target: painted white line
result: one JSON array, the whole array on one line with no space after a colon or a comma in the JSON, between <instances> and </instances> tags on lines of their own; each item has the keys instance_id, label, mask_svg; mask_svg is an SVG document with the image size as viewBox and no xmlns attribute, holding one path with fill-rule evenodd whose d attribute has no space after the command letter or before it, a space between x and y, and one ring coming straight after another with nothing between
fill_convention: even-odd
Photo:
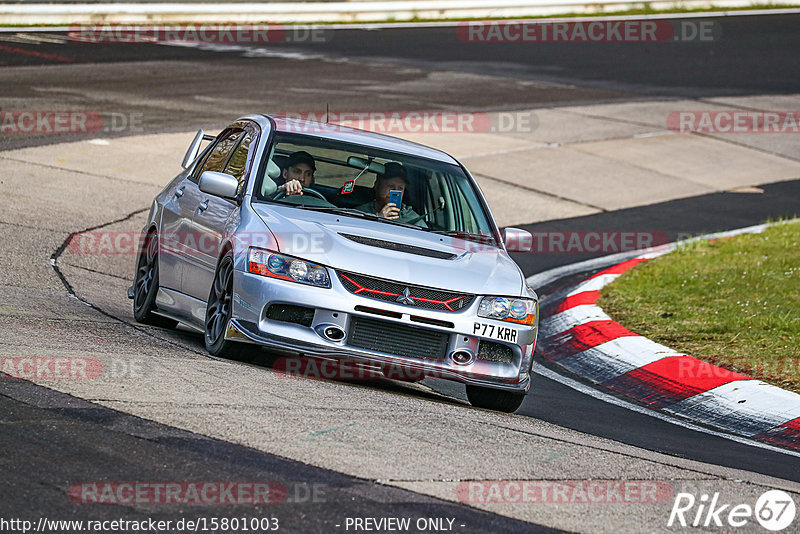
<instances>
[{"instance_id":1,"label":"painted white line","mask_svg":"<svg viewBox=\"0 0 800 534\"><path fill-rule=\"evenodd\" d=\"M534 361L532 372L566 386L581 393L616 406L692 430L742 444L773 452L779 453L800 458L800 452L781 448L740 436L733 435L718 431L694 424L688 421L629 402L562 375Z\"/></svg>"},{"instance_id":2,"label":"painted white line","mask_svg":"<svg viewBox=\"0 0 800 534\"><path fill-rule=\"evenodd\" d=\"M261 46L250 46L239 44L222 44L198 42L186 41L165 42L152 43L159 46L168 46L190 48L194 48L205 51L220 52L238 52L243 53L241 57L252 58L276 58L298 60L309 60L320 59L325 60L326 56L316 52L301 52L294 50L289 50L278 48L272 48Z\"/></svg>"},{"instance_id":3,"label":"painted white line","mask_svg":"<svg viewBox=\"0 0 800 534\"><path fill-rule=\"evenodd\" d=\"M639 259L648 260L656 258L664 255L672 251L678 247L666 246L662 246L664 247L657 248L651 251L636 257Z\"/></svg>"}]
</instances>

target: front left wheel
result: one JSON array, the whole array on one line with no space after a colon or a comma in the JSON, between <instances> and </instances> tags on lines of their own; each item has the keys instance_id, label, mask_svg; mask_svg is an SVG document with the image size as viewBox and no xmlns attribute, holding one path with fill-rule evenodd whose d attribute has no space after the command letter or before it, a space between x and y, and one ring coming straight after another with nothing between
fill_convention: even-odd
<instances>
[{"instance_id":1,"label":"front left wheel","mask_svg":"<svg viewBox=\"0 0 800 534\"><path fill-rule=\"evenodd\" d=\"M234 267L232 254L228 253L223 257L218 266L210 292L206 311L204 340L206 348L211 355L232 359L241 359L246 351L247 345L225 339L225 333L229 322L232 316L233 282Z\"/></svg>"}]
</instances>

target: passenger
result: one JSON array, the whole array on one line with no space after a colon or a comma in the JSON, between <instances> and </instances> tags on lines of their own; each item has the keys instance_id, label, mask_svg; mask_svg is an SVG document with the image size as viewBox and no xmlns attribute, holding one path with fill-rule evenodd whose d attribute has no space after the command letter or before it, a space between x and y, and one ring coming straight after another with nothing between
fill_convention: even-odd
<instances>
[{"instance_id":1,"label":"passenger","mask_svg":"<svg viewBox=\"0 0 800 534\"><path fill-rule=\"evenodd\" d=\"M388 219L406 223L415 224L420 227L427 228L426 224L410 205L403 203L401 210L395 204L389 202L390 191L394 190L405 191L408 183L407 173L402 164L395 162L389 162L384 165L385 169L383 174L378 174L373 189L375 197L373 201L360 205L356 209Z\"/></svg>"},{"instance_id":2,"label":"passenger","mask_svg":"<svg viewBox=\"0 0 800 534\"><path fill-rule=\"evenodd\" d=\"M315 161L313 157L307 152L303 151L298 151L291 154L288 159L286 166L281 173L285 183L277 189L279 190L284 189L287 195L302 195L302 189L311 187L314 183Z\"/></svg>"}]
</instances>

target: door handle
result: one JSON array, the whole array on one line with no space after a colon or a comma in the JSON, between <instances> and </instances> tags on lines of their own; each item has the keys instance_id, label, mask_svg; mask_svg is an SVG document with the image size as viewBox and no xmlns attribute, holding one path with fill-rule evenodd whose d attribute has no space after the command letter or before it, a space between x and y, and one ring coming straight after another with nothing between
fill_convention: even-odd
<instances>
[{"instance_id":1,"label":"door handle","mask_svg":"<svg viewBox=\"0 0 800 534\"><path fill-rule=\"evenodd\" d=\"M179 198L183 196L184 194L185 185L177 189L174 195L177 198Z\"/></svg>"},{"instance_id":2,"label":"door handle","mask_svg":"<svg viewBox=\"0 0 800 534\"><path fill-rule=\"evenodd\" d=\"M203 201L198 207L198 212L201 213L207 209L208 207L209 201L207 200Z\"/></svg>"}]
</instances>

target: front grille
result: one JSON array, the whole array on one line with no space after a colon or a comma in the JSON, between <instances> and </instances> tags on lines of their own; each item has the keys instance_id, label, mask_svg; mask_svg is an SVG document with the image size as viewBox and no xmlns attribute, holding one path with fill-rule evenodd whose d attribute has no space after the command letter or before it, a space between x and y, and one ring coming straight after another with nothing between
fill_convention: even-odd
<instances>
[{"instance_id":1,"label":"front grille","mask_svg":"<svg viewBox=\"0 0 800 534\"><path fill-rule=\"evenodd\" d=\"M445 359L448 342L448 334L410 326L362 317L352 317L348 338L349 346L400 356L431 360L441 360Z\"/></svg>"},{"instance_id":2,"label":"front grille","mask_svg":"<svg viewBox=\"0 0 800 534\"><path fill-rule=\"evenodd\" d=\"M314 308L305 307L287 304L271 304L267 310L266 317L271 320L298 324L309 327L313 324Z\"/></svg>"},{"instance_id":3,"label":"front grille","mask_svg":"<svg viewBox=\"0 0 800 534\"><path fill-rule=\"evenodd\" d=\"M482 340L480 343L477 358L481 360L504 363L513 363L513 350L508 346L503 344Z\"/></svg>"},{"instance_id":4,"label":"front grille","mask_svg":"<svg viewBox=\"0 0 800 534\"><path fill-rule=\"evenodd\" d=\"M438 250L430 249L407 244L354 235L350 234L341 233L342 236L353 241L370 246L393 250L413 254L440 259L451 260L457 258L456 254L446 252Z\"/></svg>"},{"instance_id":5,"label":"front grille","mask_svg":"<svg viewBox=\"0 0 800 534\"><path fill-rule=\"evenodd\" d=\"M337 275L345 288L352 293L372 299L406 304L400 300L407 294L414 302L406 305L416 307L444 311L458 311L470 305L474 299L475 295L440 290L400 283L348 272L337 271Z\"/></svg>"}]
</instances>

